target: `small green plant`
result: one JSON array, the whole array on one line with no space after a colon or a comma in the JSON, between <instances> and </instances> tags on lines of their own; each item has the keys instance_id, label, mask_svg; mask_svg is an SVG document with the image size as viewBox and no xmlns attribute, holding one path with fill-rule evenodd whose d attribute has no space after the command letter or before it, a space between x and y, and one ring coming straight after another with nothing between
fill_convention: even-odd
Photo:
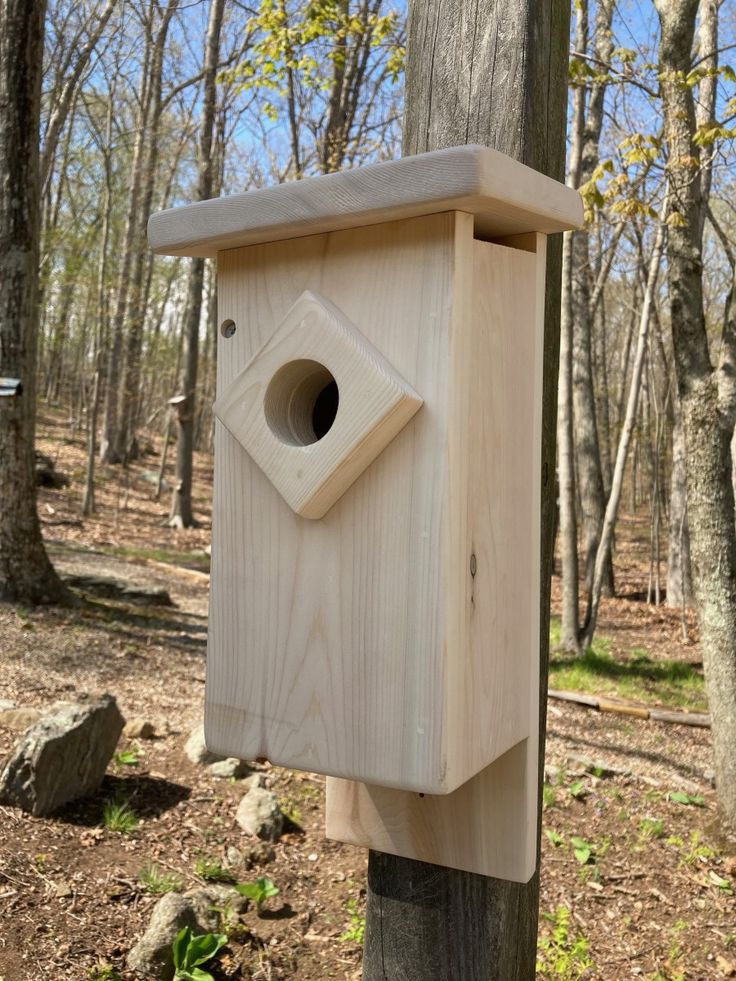
<instances>
[{"instance_id":1,"label":"small green plant","mask_svg":"<svg viewBox=\"0 0 736 981\"><path fill-rule=\"evenodd\" d=\"M551 843L556 847L558 847L563 844L564 840L563 835L556 831L552 829L545 829L545 834Z\"/></svg>"},{"instance_id":2,"label":"small green plant","mask_svg":"<svg viewBox=\"0 0 736 981\"><path fill-rule=\"evenodd\" d=\"M687 793L683 791L676 791L668 793L668 799L673 802L683 805L688 805L700 807L705 807L705 800L702 795L697 794L693 795Z\"/></svg>"},{"instance_id":3,"label":"small green plant","mask_svg":"<svg viewBox=\"0 0 736 981\"><path fill-rule=\"evenodd\" d=\"M269 899L279 895L280 890L269 877L262 876L257 878L254 882L240 883L236 885L236 890L242 895L246 897L255 903L257 913L260 917L265 902Z\"/></svg>"},{"instance_id":4,"label":"small green plant","mask_svg":"<svg viewBox=\"0 0 736 981\"><path fill-rule=\"evenodd\" d=\"M659 839L664 836L664 824L663 819L646 816L639 822L639 833L642 838L648 840Z\"/></svg>"},{"instance_id":5,"label":"small green plant","mask_svg":"<svg viewBox=\"0 0 736 981\"><path fill-rule=\"evenodd\" d=\"M549 784L545 782L543 786L543 805L545 809L552 808L556 803L557 797L555 789Z\"/></svg>"},{"instance_id":6,"label":"small green plant","mask_svg":"<svg viewBox=\"0 0 736 981\"><path fill-rule=\"evenodd\" d=\"M127 798L113 797L106 801L103 808L103 824L108 830L124 834L129 834L138 826L140 819L131 806Z\"/></svg>"},{"instance_id":7,"label":"small green plant","mask_svg":"<svg viewBox=\"0 0 736 981\"><path fill-rule=\"evenodd\" d=\"M580 800L584 799L587 794L587 790L584 779L580 779L573 782L568 789L571 796L575 799Z\"/></svg>"},{"instance_id":8,"label":"small green plant","mask_svg":"<svg viewBox=\"0 0 736 981\"><path fill-rule=\"evenodd\" d=\"M733 895L734 893L733 888L729 880L719 875L713 870L709 870L708 876L710 884L716 886L720 891L726 895Z\"/></svg>"},{"instance_id":9,"label":"small green plant","mask_svg":"<svg viewBox=\"0 0 736 981\"><path fill-rule=\"evenodd\" d=\"M234 877L228 869L226 869L218 860L203 856L196 860L195 865L195 874L207 882L217 882L230 883L234 881Z\"/></svg>"},{"instance_id":10,"label":"small green plant","mask_svg":"<svg viewBox=\"0 0 736 981\"><path fill-rule=\"evenodd\" d=\"M560 905L553 914L543 914L543 918L551 922L553 926L551 934L541 937L538 944L538 953L537 970L542 977L559 979L559 981L577 981L585 976L587 972L594 968L594 964L589 954L589 942L584 935L574 936L570 928L571 911Z\"/></svg>"},{"instance_id":11,"label":"small green plant","mask_svg":"<svg viewBox=\"0 0 736 981\"><path fill-rule=\"evenodd\" d=\"M685 981L686 977L684 966L684 953L680 944L680 934L688 927L684 920L677 920L672 929L672 937L668 952L666 972L660 969L653 975L649 977L648 981Z\"/></svg>"},{"instance_id":12,"label":"small green plant","mask_svg":"<svg viewBox=\"0 0 736 981\"><path fill-rule=\"evenodd\" d=\"M122 981L121 975L112 965L107 962L100 962L88 970L87 976L90 981Z\"/></svg>"},{"instance_id":13,"label":"small green plant","mask_svg":"<svg viewBox=\"0 0 736 981\"><path fill-rule=\"evenodd\" d=\"M346 930L340 935L339 939L344 942L351 942L356 944L362 946L364 942L365 928L365 916L360 913L357 900L353 898L347 900L346 906L350 917L350 924Z\"/></svg>"},{"instance_id":14,"label":"small green plant","mask_svg":"<svg viewBox=\"0 0 736 981\"><path fill-rule=\"evenodd\" d=\"M581 865L591 864L595 862L596 853L593 845L580 837L571 837L570 841L573 848L575 859Z\"/></svg>"},{"instance_id":15,"label":"small green plant","mask_svg":"<svg viewBox=\"0 0 736 981\"><path fill-rule=\"evenodd\" d=\"M150 864L141 869L139 875L139 881L146 892L154 894L164 894L179 891L183 886L183 879L177 874L164 871L154 864Z\"/></svg>"},{"instance_id":16,"label":"small green plant","mask_svg":"<svg viewBox=\"0 0 736 981\"><path fill-rule=\"evenodd\" d=\"M282 813L289 822L297 827L301 827L303 818L301 810L293 799L289 797L282 797L279 801L279 806Z\"/></svg>"},{"instance_id":17,"label":"small green plant","mask_svg":"<svg viewBox=\"0 0 736 981\"><path fill-rule=\"evenodd\" d=\"M208 934L193 935L190 927L185 927L178 934L172 946L172 950L175 972L173 981L215 981L208 971L203 970L201 966L211 960L227 942L227 937L223 934Z\"/></svg>"},{"instance_id":18,"label":"small green plant","mask_svg":"<svg viewBox=\"0 0 736 981\"><path fill-rule=\"evenodd\" d=\"M715 857L716 852L712 847L707 844L702 842L702 836L700 831L696 830L691 833L689 847L689 851L683 856L682 863L688 865L693 865L697 863L704 863Z\"/></svg>"},{"instance_id":19,"label":"small green plant","mask_svg":"<svg viewBox=\"0 0 736 981\"><path fill-rule=\"evenodd\" d=\"M141 759L145 754L141 747L137 745L133 745L124 750L119 751L114 754L113 759L116 766L121 767L126 766L137 767Z\"/></svg>"}]
</instances>

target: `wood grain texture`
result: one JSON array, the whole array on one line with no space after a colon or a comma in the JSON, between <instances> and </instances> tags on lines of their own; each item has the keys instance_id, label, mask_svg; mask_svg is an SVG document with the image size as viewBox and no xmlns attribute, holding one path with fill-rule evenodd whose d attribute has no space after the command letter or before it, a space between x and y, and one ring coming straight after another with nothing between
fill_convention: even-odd
<instances>
[{"instance_id":1,"label":"wood grain texture","mask_svg":"<svg viewBox=\"0 0 736 981\"><path fill-rule=\"evenodd\" d=\"M152 250L161 254L212 257L222 250L453 210L474 214L477 237L487 238L529 232L555 232L582 225L582 202L574 191L503 154L483 146L456 147L275 186L159 212L151 216L147 232Z\"/></svg>"},{"instance_id":2,"label":"wood grain texture","mask_svg":"<svg viewBox=\"0 0 736 981\"><path fill-rule=\"evenodd\" d=\"M536 255L474 240L471 216L449 213L222 253L219 266L219 315L238 326L218 357L218 390L223 393L275 330L307 285L334 304L424 399L423 408L319 522L307 522L292 512L231 434L217 425L212 579L206 720L207 742L214 751L245 758L264 757L281 764L424 793L449 793L530 734L530 659L536 651L537 529L533 504L538 443L534 437L535 330L538 261ZM483 257L483 315L491 318L481 330L473 322L474 256ZM490 384L491 402L479 396Z\"/></svg>"},{"instance_id":3,"label":"wood grain texture","mask_svg":"<svg viewBox=\"0 0 736 981\"><path fill-rule=\"evenodd\" d=\"M536 741L524 740L454 792L444 796L422 795L328 777L326 834L329 838L428 863L518 882L527 882L536 870Z\"/></svg>"},{"instance_id":4,"label":"wood grain texture","mask_svg":"<svg viewBox=\"0 0 736 981\"><path fill-rule=\"evenodd\" d=\"M296 301L274 333L217 400L212 411L251 456L293 510L305 518L320 519L327 512L421 407L422 399L331 302L306 290ZM326 433L319 439L314 431L312 418L317 399L327 380L336 382L338 402L336 414Z\"/></svg>"},{"instance_id":5,"label":"wood grain texture","mask_svg":"<svg viewBox=\"0 0 736 981\"><path fill-rule=\"evenodd\" d=\"M456 573L448 576L448 612L465 614L454 630L463 640L474 667L467 688L452 702L459 714L449 721L461 747L478 744L478 718L509 711L528 719L529 737L446 797L425 796L338 780L328 780L327 836L387 853L523 883L535 873L537 844L537 807L539 612L541 397L545 259L545 237L539 235L535 253L474 241L472 261L461 261L462 268L472 270L472 279L462 294L470 300L461 316L467 325L466 342L452 359L451 389L457 393L449 423L452 429L465 419L466 445L449 464L452 474L465 473L457 482L465 491L464 504L450 510L449 547L457 560L470 553L475 559L470 596L456 597L451 585L464 580ZM491 655L500 644L511 654L515 677L504 679L498 673L510 664ZM508 701L503 707L493 700L498 693Z\"/></svg>"}]
</instances>

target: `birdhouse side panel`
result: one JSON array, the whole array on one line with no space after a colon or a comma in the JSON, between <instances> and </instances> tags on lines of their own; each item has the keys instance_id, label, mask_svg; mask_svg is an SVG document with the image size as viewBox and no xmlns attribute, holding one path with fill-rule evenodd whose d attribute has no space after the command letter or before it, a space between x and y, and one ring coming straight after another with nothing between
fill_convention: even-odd
<instances>
[{"instance_id":1,"label":"birdhouse side panel","mask_svg":"<svg viewBox=\"0 0 736 981\"><path fill-rule=\"evenodd\" d=\"M453 331L450 389L457 395L449 402L450 518L447 528L448 575L447 606L449 647L458 665L448 683L451 722L453 771L467 780L531 733L538 680L540 522L541 401L545 243L544 236L533 237L535 252L474 240L463 269L468 270L466 287L462 292L464 306Z\"/></svg>"},{"instance_id":2,"label":"birdhouse side panel","mask_svg":"<svg viewBox=\"0 0 736 981\"><path fill-rule=\"evenodd\" d=\"M218 399L273 334L305 290L324 299L345 317L422 399L424 404L319 521L296 515L260 468L224 426L216 426L213 550L206 702L206 739L212 750L248 759L262 757L283 765L423 792L442 790L447 774L446 614L443 601L448 477L447 425L449 334L454 301L456 229L472 219L450 213L223 252L218 259L218 314L231 336L218 338ZM336 420L354 410L349 378L339 392ZM320 351L320 359L329 371L329 352Z\"/></svg>"}]
</instances>

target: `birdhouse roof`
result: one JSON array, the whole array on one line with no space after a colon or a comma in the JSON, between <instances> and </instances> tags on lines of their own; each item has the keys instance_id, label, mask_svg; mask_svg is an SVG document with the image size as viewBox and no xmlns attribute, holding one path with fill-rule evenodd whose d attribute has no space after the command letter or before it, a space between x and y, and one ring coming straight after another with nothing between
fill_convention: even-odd
<instances>
[{"instance_id":1,"label":"birdhouse roof","mask_svg":"<svg viewBox=\"0 0 736 981\"><path fill-rule=\"evenodd\" d=\"M223 250L453 210L474 214L476 234L485 239L530 232L553 233L580 226L584 218L579 193L493 149L472 144L393 160L196 203L155 213L149 220L148 235L151 248L158 254L211 257Z\"/></svg>"}]
</instances>

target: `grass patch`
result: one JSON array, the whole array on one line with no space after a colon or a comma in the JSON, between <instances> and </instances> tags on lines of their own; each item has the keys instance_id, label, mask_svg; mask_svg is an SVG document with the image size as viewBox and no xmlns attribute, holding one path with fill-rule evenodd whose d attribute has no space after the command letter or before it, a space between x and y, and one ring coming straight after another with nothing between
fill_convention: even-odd
<instances>
[{"instance_id":1,"label":"grass patch","mask_svg":"<svg viewBox=\"0 0 736 981\"><path fill-rule=\"evenodd\" d=\"M157 548L146 548L127 546L106 546L98 550L108 554L131 560L150 560L183 567L203 572L210 573L210 558L203 550L184 552L169 549Z\"/></svg>"},{"instance_id":2,"label":"grass patch","mask_svg":"<svg viewBox=\"0 0 736 981\"><path fill-rule=\"evenodd\" d=\"M688 663L674 660L651 660L642 648L633 649L626 659L614 657L610 652L610 641L604 637L595 637L591 648L579 657L563 652L551 653L549 683L551 688L601 695L607 694L646 704L659 704L699 711L707 711L702 671ZM552 651L560 644L560 620L553 617L550 633L550 643Z\"/></svg>"},{"instance_id":3,"label":"grass patch","mask_svg":"<svg viewBox=\"0 0 736 981\"><path fill-rule=\"evenodd\" d=\"M141 869L139 875L139 881L142 887L148 892L152 894L162 895L167 893L180 891L184 885L182 877L177 874L164 871L154 864L149 864Z\"/></svg>"},{"instance_id":4,"label":"grass patch","mask_svg":"<svg viewBox=\"0 0 736 981\"><path fill-rule=\"evenodd\" d=\"M140 819L127 800L120 798L110 798L105 803L103 809L103 824L108 830L124 834L129 834L137 828Z\"/></svg>"}]
</instances>

